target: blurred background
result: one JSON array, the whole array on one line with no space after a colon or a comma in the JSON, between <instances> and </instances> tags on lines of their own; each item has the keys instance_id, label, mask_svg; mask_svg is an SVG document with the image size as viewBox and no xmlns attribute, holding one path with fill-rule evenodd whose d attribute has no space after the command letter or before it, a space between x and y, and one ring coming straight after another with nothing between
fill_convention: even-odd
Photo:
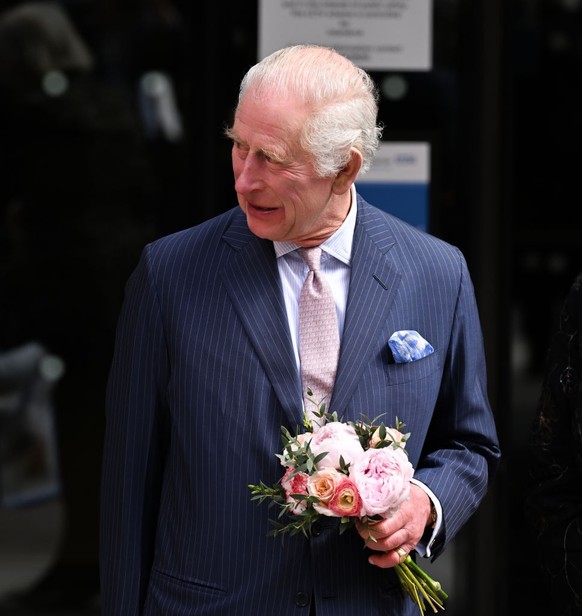
<instances>
[{"instance_id":1,"label":"blurred background","mask_svg":"<svg viewBox=\"0 0 582 616\"><path fill-rule=\"evenodd\" d=\"M36 2L0 1L0 614L98 614L97 521L104 388L124 283L146 242L224 211L235 205L229 144L221 135L235 103L241 76L257 60L259 1L195 3L184 0L72 0ZM501 471L483 506L434 567L450 596L447 615L503 616L524 611L532 616L548 614L522 512L522 492L526 442L539 391L545 351L571 280L582 267L582 217L580 175L582 151L582 0L437 0L431 9L432 63L429 70L370 71L381 87L380 120L385 124L384 141L430 144L427 229L464 250L476 288L487 349L490 393L504 454Z\"/></svg>"}]
</instances>

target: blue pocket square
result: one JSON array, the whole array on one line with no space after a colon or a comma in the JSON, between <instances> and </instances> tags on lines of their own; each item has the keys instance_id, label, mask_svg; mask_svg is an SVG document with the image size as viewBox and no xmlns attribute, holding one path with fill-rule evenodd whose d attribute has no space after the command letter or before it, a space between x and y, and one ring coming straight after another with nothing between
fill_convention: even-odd
<instances>
[{"instance_id":1,"label":"blue pocket square","mask_svg":"<svg viewBox=\"0 0 582 616\"><path fill-rule=\"evenodd\" d=\"M393 354L394 358L397 363L405 363L415 361L423 358L434 352L434 348L415 330L401 330L393 333L388 342Z\"/></svg>"}]
</instances>

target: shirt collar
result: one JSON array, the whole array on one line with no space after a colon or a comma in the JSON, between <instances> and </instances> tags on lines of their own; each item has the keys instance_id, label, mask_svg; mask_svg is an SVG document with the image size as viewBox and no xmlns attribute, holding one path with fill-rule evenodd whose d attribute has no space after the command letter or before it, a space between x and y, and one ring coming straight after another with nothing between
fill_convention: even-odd
<instances>
[{"instance_id":1,"label":"shirt collar","mask_svg":"<svg viewBox=\"0 0 582 616\"><path fill-rule=\"evenodd\" d=\"M351 201L349 212L344 221L331 237L321 244L321 248L326 252L347 265L351 265L351 254L356 220L357 208L357 200L356 196L355 185L352 184L350 191ZM294 242L285 242L275 241L273 242L277 259L299 248Z\"/></svg>"}]
</instances>

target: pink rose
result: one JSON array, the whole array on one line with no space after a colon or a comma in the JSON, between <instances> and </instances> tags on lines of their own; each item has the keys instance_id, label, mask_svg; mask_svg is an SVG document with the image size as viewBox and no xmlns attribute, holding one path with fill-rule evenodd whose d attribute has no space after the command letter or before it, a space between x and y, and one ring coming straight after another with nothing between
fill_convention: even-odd
<instances>
[{"instance_id":1,"label":"pink rose","mask_svg":"<svg viewBox=\"0 0 582 616\"><path fill-rule=\"evenodd\" d=\"M400 448L385 447L380 449L368 449L350 470L350 476L357 486L363 505L361 515L373 516L375 515L388 516L395 511L402 502L408 498L410 486L410 480L413 475L413 468L404 450Z\"/></svg>"},{"instance_id":2,"label":"pink rose","mask_svg":"<svg viewBox=\"0 0 582 616\"><path fill-rule=\"evenodd\" d=\"M292 504L290 511L295 514L299 514L306 510L306 502L303 500L297 500L292 495L298 494L307 495L307 486L308 476L306 473L300 472L294 473L294 468L288 467L281 481L281 484L285 491L287 502Z\"/></svg>"},{"instance_id":3,"label":"pink rose","mask_svg":"<svg viewBox=\"0 0 582 616\"><path fill-rule=\"evenodd\" d=\"M359 438L355 430L351 425L339 422L329 422L313 433L311 443L311 450L315 456L327 451L327 455L317 464L318 471L327 468L340 469L340 456L342 456L345 464L353 464L363 455L364 451L360 443Z\"/></svg>"},{"instance_id":4,"label":"pink rose","mask_svg":"<svg viewBox=\"0 0 582 616\"><path fill-rule=\"evenodd\" d=\"M360 516L362 508L362 500L355 484L349 477L346 476L337 487L334 495L328 504L329 509L334 515L339 517Z\"/></svg>"}]
</instances>

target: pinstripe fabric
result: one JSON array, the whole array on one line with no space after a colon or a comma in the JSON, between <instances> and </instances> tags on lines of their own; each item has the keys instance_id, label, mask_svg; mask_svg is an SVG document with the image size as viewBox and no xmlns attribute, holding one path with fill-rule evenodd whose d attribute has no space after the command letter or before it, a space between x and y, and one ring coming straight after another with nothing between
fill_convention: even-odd
<instances>
[{"instance_id":1,"label":"pinstripe fabric","mask_svg":"<svg viewBox=\"0 0 582 616\"><path fill-rule=\"evenodd\" d=\"M333 519L325 520L316 537L276 539L268 537L268 509L250 501L247 483L274 483L282 471L274 455L280 449L280 424L293 429L301 422L302 394L272 243L252 236L238 208L197 227L161 239L147 247L127 286L109 382L102 490L101 555L103 616L285 616L309 614L308 598L315 592L318 616L417 616L417 606L402 597L393 572L369 566L360 539L354 532L338 536ZM358 201L351 278L339 364L331 408L347 419L386 412L388 421L399 415L413 435L407 445L417 478L427 484L443 505L445 530L432 549L437 556L476 509L497 466L499 453L493 419L488 405L482 341L472 286L462 255L456 249ZM393 364L386 340L399 329L417 329L433 346L436 352L420 362Z\"/></svg>"}]
</instances>

